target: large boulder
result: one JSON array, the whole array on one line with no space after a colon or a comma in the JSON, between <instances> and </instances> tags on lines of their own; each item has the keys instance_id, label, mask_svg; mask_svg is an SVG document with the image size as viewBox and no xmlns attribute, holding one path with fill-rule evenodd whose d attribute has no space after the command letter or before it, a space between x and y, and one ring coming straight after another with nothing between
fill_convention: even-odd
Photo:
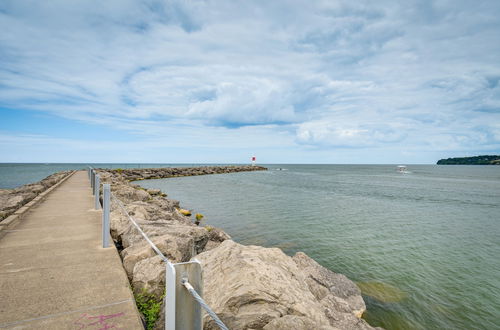
<instances>
[{"instance_id":1,"label":"large boulder","mask_svg":"<svg viewBox=\"0 0 500 330\"><path fill-rule=\"evenodd\" d=\"M128 218L121 210L117 208L110 212L110 229L111 235L116 241L121 241L121 236L128 231L129 231L132 224Z\"/></svg>"},{"instance_id":2,"label":"large boulder","mask_svg":"<svg viewBox=\"0 0 500 330\"><path fill-rule=\"evenodd\" d=\"M151 239L158 249L173 263L186 262L192 258L194 254L195 246L193 238L189 237L181 237L170 234L159 236ZM124 249L121 253L123 261L123 265L129 277L132 278L135 265L142 260L156 255L156 253L144 239L141 243L138 243Z\"/></svg>"},{"instance_id":3,"label":"large boulder","mask_svg":"<svg viewBox=\"0 0 500 330\"><path fill-rule=\"evenodd\" d=\"M157 255L140 261L135 266L133 272L132 281L131 281L133 289L135 293L142 293L144 292L155 295L159 299L164 294L165 286L165 264L161 257Z\"/></svg>"},{"instance_id":4,"label":"large boulder","mask_svg":"<svg viewBox=\"0 0 500 330\"><path fill-rule=\"evenodd\" d=\"M200 254L196 258L202 263L204 272L204 289L206 301L226 324L230 329L304 329L373 329L365 321L359 318L359 301L352 296L356 295L355 284L347 285L347 279L325 269L304 254L300 254L294 259L284 254L280 249L241 245L226 239L216 248ZM204 329L217 329L216 325L209 317L205 317ZM316 278L322 282L316 286L310 282ZM349 306L349 301L356 301L353 306ZM348 292L341 291L345 286Z\"/></svg>"},{"instance_id":5,"label":"large boulder","mask_svg":"<svg viewBox=\"0 0 500 330\"><path fill-rule=\"evenodd\" d=\"M43 184L31 184L26 186L26 190L33 193L38 194L42 192L47 188L42 185Z\"/></svg>"},{"instance_id":6,"label":"large boulder","mask_svg":"<svg viewBox=\"0 0 500 330\"><path fill-rule=\"evenodd\" d=\"M364 301L362 298L360 290L355 283L348 279L345 275L332 272L319 264L314 260L302 252L297 252L293 259L301 271L306 277L306 282L310 290L321 303L326 307L334 305L336 309L345 313L352 314L360 319L366 308Z\"/></svg>"},{"instance_id":7,"label":"large boulder","mask_svg":"<svg viewBox=\"0 0 500 330\"><path fill-rule=\"evenodd\" d=\"M146 191L142 189L136 189L130 185L122 184L111 185L113 194L124 203L127 203L137 201L146 201L151 199L151 195Z\"/></svg>"},{"instance_id":8,"label":"large boulder","mask_svg":"<svg viewBox=\"0 0 500 330\"><path fill-rule=\"evenodd\" d=\"M115 206L110 214L110 228L112 237L119 241L123 241L122 236L126 234L135 236L139 234L133 225L129 218L124 212L121 207ZM148 219L148 212L145 207L141 203L143 202L137 202L124 205L124 208L130 216L132 216L134 220L139 221L143 221Z\"/></svg>"},{"instance_id":9,"label":"large boulder","mask_svg":"<svg viewBox=\"0 0 500 330\"><path fill-rule=\"evenodd\" d=\"M188 225L176 222L177 221L158 221L154 222L148 221L136 221L150 239L158 236L169 235L175 236L180 240L193 239L195 253L201 253L209 239L208 231L204 228L193 225ZM121 235L122 246L126 248L135 244L143 242L144 239L135 227L131 226Z\"/></svg>"},{"instance_id":10,"label":"large boulder","mask_svg":"<svg viewBox=\"0 0 500 330\"><path fill-rule=\"evenodd\" d=\"M18 194L14 195L8 199L5 203L2 208L7 210L10 209L17 209L19 208L30 201L36 197L36 194L32 192L24 192L26 193Z\"/></svg>"},{"instance_id":11,"label":"large boulder","mask_svg":"<svg viewBox=\"0 0 500 330\"><path fill-rule=\"evenodd\" d=\"M3 203L2 208L5 209L13 209L18 207L25 201L25 197L23 195L19 194L17 195L9 196L9 198Z\"/></svg>"}]
</instances>

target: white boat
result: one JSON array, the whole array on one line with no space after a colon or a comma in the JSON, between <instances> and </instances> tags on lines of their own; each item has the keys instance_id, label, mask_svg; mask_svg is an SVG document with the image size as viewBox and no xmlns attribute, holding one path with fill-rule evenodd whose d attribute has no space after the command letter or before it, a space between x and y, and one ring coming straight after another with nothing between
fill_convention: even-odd
<instances>
[{"instance_id":1,"label":"white boat","mask_svg":"<svg viewBox=\"0 0 500 330\"><path fill-rule=\"evenodd\" d=\"M398 168L396 169L398 173L408 173L407 167L404 165L400 165L396 167Z\"/></svg>"}]
</instances>

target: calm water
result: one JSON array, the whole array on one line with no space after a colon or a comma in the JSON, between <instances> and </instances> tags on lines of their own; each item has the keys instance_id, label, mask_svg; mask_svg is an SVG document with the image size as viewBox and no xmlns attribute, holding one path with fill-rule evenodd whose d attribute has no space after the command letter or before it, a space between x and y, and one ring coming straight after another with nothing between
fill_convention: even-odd
<instances>
[{"instance_id":1,"label":"calm water","mask_svg":"<svg viewBox=\"0 0 500 330\"><path fill-rule=\"evenodd\" d=\"M0 189L11 189L22 185L39 181L48 176L58 171L86 169L89 165L95 168L148 168L171 167L200 166L200 164L141 164L133 163L121 164L99 163L53 163L49 164L43 163L0 163Z\"/></svg>"},{"instance_id":2,"label":"calm water","mask_svg":"<svg viewBox=\"0 0 500 330\"><path fill-rule=\"evenodd\" d=\"M302 250L332 271L343 273L363 286L368 309L365 318L373 325L379 325L391 329L500 329L500 166L409 166L410 174L397 174L393 165L277 165L269 167L270 171L139 181L142 186L160 188L172 198L179 199L183 206L204 214L207 223L223 228L241 243L280 247L289 254ZM56 171L85 168L86 164L0 164L0 188L10 188L42 179ZM94 167L120 168L141 167L187 166L192 164L93 164Z\"/></svg>"},{"instance_id":3,"label":"calm water","mask_svg":"<svg viewBox=\"0 0 500 330\"><path fill-rule=\"evenodd\" d=\"M180 200L183 206L204 214L208 223L225 229L237 242L281 247L288 254L303 251L331 270L345 274L365 288L368 311L364 317L372 324L392 329L500 329L500 167L484 166L409 166L410 174L396 174L394 165L279 165L269 167L270 171L141 181L142 186L160 188L172 198ZM287 169L279 172L278 167Z\"/></svg>"}]
</instances>

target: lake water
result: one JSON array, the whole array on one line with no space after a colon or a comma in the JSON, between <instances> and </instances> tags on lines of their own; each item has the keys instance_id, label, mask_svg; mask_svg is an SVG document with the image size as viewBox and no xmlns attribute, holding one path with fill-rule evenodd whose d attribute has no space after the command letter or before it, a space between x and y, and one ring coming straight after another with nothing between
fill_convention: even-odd
<instances>
[{"instance_id":1,"label":"lake water","mask_svg":"<svg viewBox=\"0 0 500 330\"><path fill-rule=\"evenodd\" d=\"M302 250L329 269L346 275L358 283L363 290L368 309L364 316L371 324L391 329L500 329L500 166L443 166L421 165L408 166L409 174L396 173L394 165L272 165L268 171L141 181L142 186L162 189L172 198L180 200L182 206L204 214L206 223L223 228L239 243L281 247L288 255Z\"/></svg>"},{"instance_id":2,"label":"lake water","mask_svg":"<svg viewBox=\"0 0 500 330\"><path fill-rule=\"evenodd\" d=\"M407 174L396 173L394 165L269 165L269 171L139 181L142 186L160 188L172 198L180 200L182 206L204 214L206 223L222 228L240 243L281 247L288 255L302 250L329 269L346 275L358 283L363 290L368 309L364 317L372 324L391 329L500 329L500 166L451 166L409 165ZM10 188L39 180L59 170L83 169L87 164L0 164L0 188ZM188 166L193 164L93 164L94 167L120 168L141 167Z\"/></svg>"},{"instance_id":3,"label":"lake water","mask_svg":"<svg viewBox=\"0 0 500 330\"><path fill-rule=\"evenodd\" d=\"M112 169L121 168L148 168L171 167L201 166L198 164L148 164L126 163L127 164L109 163L0 163L0 189L11 189L23 185L39 181L52 174L59 171L87 169L89 165L95 168L108 168Z\"/></svg>"}]
</instances>

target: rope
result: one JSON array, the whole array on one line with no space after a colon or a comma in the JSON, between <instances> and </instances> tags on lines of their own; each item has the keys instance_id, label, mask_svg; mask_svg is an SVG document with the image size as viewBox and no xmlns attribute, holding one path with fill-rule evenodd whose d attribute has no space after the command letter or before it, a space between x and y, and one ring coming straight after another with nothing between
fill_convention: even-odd
<instances>
[{"instance_id":1,"label":"rope","mask_svg":"<svg viewBox=\"0 0 500 330\"><path fill-rule=\"evenodd\" d=\"M229 330L226 325L222 322L216 314L205 302L188 281L183 279L182 283L191 294L194 298L222 330ZM142 230L136 222L129 214L122 202L111 192L111 196L115 201L118 205L122 211L134 225L147 242L148 242L153 250L161 257L164 262L171 263L148 237Z\"/></svg>"},{"instance_id":2,"label":"rope","mask_svg":"<svg viewBox=\"0 0 500 330\"><path fill-rule=\"evenodd\" d=\"M216 314L206 303L203 299L186 279L183 279L181 282L191 294L193 297L215 322L219 327L220 329L225 330L229 330L226 325L222 322Z\"/></svg>"},{"instance_id":3,"label":"rope","mask_svg":"<svg viewBox=\"0 0 500 330\"><path fill-rule=\"evenodd\" d=\"M165 256L157 247L148 237L142 230L135 220L131 217L121 201L112 193L111 192L111 196L116 202L122 211L134 225L147 242L148 242L153 250L161 257L163 261L168 263L170 262Z\"/></svg>"}]
</instances>

